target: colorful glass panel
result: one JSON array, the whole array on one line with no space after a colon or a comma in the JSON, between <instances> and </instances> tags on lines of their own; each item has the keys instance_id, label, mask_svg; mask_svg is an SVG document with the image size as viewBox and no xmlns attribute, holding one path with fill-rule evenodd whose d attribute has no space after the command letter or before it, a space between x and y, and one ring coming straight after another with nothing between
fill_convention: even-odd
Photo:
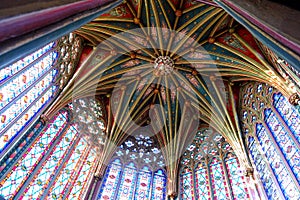
<instances>
[{"instance_id":1,"label":"colorful glass panel","mask_svg":"<svg viewBox=\"0 0 300 200\"><path fill-rule=\"evenodd\" d=\"M268 199L272 200L274 199L278 200L280 196L279 191L279 190L276 186L272 173L268 166L269 165L263 157L263 156L260 152L257 145L256 145L255 141L252 141L249 147L252 158L256 167L256 169L260 178L261 179L268 198Z\"/></svg>"},{"instance_id":2,"label":"colorful glass panel","mask_svg":"<svg viewBox=\"0 0 300 200\"><path fill-rule=\"evenodd\" d=\"M82 197L84 193L85 190L86 192L88 185L88 183L92 176L94 171L93 165L95 164L96 158L96 154L95 152L91 150L89 153L87 158L83 164L76 181L72 188L69 198L70 199L82 199Z\"/></svg>"},{"instance_id":3,"label":"colorful glass panel","mask_svg":"<svg viewBox=\"0 0 300 200\"><path fill-rule=\"evenodd\" d=\"M66 131L66 133L62 139L55 147L51 153L51 154L45 162L43 162L43 166L39 169L38 173L34 180L32 180L29 186L28 190L25 190L25 195L24 193L23 198L28 199L35 199L40 198L40 195L44 193L43 192L45 188L48 184L51 179L51 178L56 172L62 162L63 158L69 154L70 149L75 141L77 133L76 129L72 126Z\"/></svg>"},{"instance_id":4,"label":"colorful glass panel","mask_svg":"<svg viewBox=\"0 0 300 200\"><path fill-rule=\"evenodd\" d=\"M148 167L144 167L138 174L137 186L135 192L135 200L145 200L149 199L150 193L151 184L152 174Z\"/></svg>"},{"instance_id":5,"label":"colorful glass panel","mask_svg":"<svg viewBox=\"0 0 300 200\"><path fill-rule=\"evenodd\" d=\"M31 63L36 60L51 49L55 43L53 42L44 47L20 60L13 64L7 67L0 69L0 82L1 82L6 79L7 79L23 69Z\"/></svg>"},{"instance_id":6,"label":"colorful glass panel","mask_svg":"<svg viewBox=\"0 0 300 200\"><path fill-rule=\"evenodd\" d=\"M242 173L237 173L239 167L237 157L234 153L230 145L222 135L208 128L204 128L198 131L193 141L186 150L182 156L181 163L183 168L188 167L195 170L187 176L180 176L181 185L180 198L185 200L194 198L198 200L225 199L231 198L236 199L250 199L249 193L244 182L244 177ZM230 162L232 162L233 166L226 166L226 159L224 159L225 155L230 155ZM184 187L184 185L192 185L192 188ZM193 196L193 192L196 192L195 197Z\"/></svg>"},{"instance_id":7,"label":"colorful glass panel","mask_svg":"<svg viewBox=\"0 0 300 200\"><path fill-rule=\"evenodd\" d=\"M246 199L250 198L249 194L247 193L247 189L245 186L245 180L242 174L242 170L240 170L240 166L237 159L233 154L229 153L226 158L226 161L225 161L229 179L232 188L234 199L238 200L239 199Z\"/></svg>"},{"instance_id":8,"label":"colorful glass panel","mask_svg":"<svg viewBox=\"0 0 300 200\"><path fill-rule=\"evenodd\" d=\"M195 186L196 191L196 195L198 200L206 200L210 199L209 184L209 178L207 173L207 169L204 163L198 163L196 168L195 169L195 176L196 188Z\"/></svg>"},{"instance_id":9,"label":"colorful glass panel","mask_svg":"<svg viewBox=\"0 0 300 200\"><path fill-rule=\"evenodd\" d=\"M300 196L299 191L299 190L295 184L292 180L291 174L289 174L286 167L283 162L283 161L277 151L274 144L270 143L272 142L267 143L268 139L270 139L268 134L267 133L265 127L261 125L263 124L258 124L257 126L259 131L257 134L260 144L263 148L263 150L267 159L270 163L272 169L275 175L282 190L286 197L293 196L293 194Z\"/></svg>"},{"instance_id":10,"label":"colorful glass panel","mask_svg":"<svg viewBox=\"0 0 300 200\"><path fill-rule=\"evenodd\" d=\"M103 180L102 186L99 193L99 198L97 199L105 200L114 199L114 196L117 191L116 190L120 178L122 167L119 159L117 159L113 161L113 163L108 166L105 176Z\"/></svg>"},{"instance_id":11,"label":"colorful glass panel","mask_svg":"<svg viewBox=\"0 0 300 200\"><path fill-rule=\"evenodd\" d=\"M267 195L269 199L276 199L280 198L291 199L297 199L300 195L300 174L299 176L300 167L299 162L300 158L299 143L300 129L299 125L300 119L299 114L295 107L291 105L285 97L275 89L265 84L252 83L245 85L242 89L242 96L248 101L243 101L242 108L242 113L246 113L243 118L244 133L249 134L248 138L254 138L248 141L251 141L251 145L249 145L250 153L254 161L255 166L259 174ZM256 109L250 106L250 102L256 105ZM256 120L250 120L254 118L255 116ZM253 149L255 148L259 148L259 150ZM256 116L263 116L260 118Z\"/></svg>"},{"instance_id":12,"label":"colorful glass panel","mask_svg":"<svg viewBox=\"0 0 300 200\"><path fill-rule=\"evenodd\" d=\"M213 158L211 164L210 162L210 167L212 182L212 186L214 199L222 200L229 199L229 197L227 189L227 185L225 180L224 171L220 160L216 158Z\"/></svg>"},{"instance_id":13,"label":"colorful glass panel","mask_svg":"<svg viewBox=\"0 0 300 200\"><path fill-rule=\"evenodd\" d=\"M299 113L295 107L291 106L291 105L288 101L282 94L278 93L276 94L274 94L274 100L273 104L276 109L285 122L287 124L291 131L294 135L299 143L300 143L300 125L299 127L300 121L300 117Z\"/></svg>"},{"instance_id":14,"label":"colorful glass panel","mask_svg":"<svg viewBox=\"0 0 300 200\"><path fill-rule=\"evenodd\" d=\"M0 136L1 134L0 143L0 151L2 151L22 129L48 101L55 93L58 88L52 85L59 72L53 67L59 57L57 52L52 49L55 43L51 43L46 46L13 64L2 69L0 74Z\"/></svg>"},{"instance_id":15,"label":"colorful glass panel","mask_svg":"<svg viewBox=\"0 0 300 200\"><path fill-rule=\"evenodd\" d=\"M133 198L135 182L136 182L137 171L133 163L131 163L125 167L122 176L118 192L117 199L121 199L119 200L126 199L131 199Z\"/></svg>"},{"instance_id":16,"label":"colorful glass panel","mask_svg":"<svg viewBox=\"0 0 300 200\"><path fill-rule=\"evenodd\" d=\"M84 151L86 151L86 144L82 138L81 140L75 149L67 163L66 163L64 168L57 179L56 179L55 183L52 187L52 193L51 191L48 197L54 199L58 199L63 197L65 187L70 180L71 175L73 175L76 169L75 167L80 163L79 159L84 155Z\"/></svg>"},{"instance_id":17,"label":"colorful glass panel","mask_svg":"<svg viewBox=\"0 0 300 200\"><path fill-rule=\"evenodd\" d=\"M299 175L300 167L299 162L300 156L300 152L295 143L288 133L287 132L282 123L279 122L278 118L276 118L275 114L270 109L266 109L265 112L266 120L265 120L277 144L280 148L284 156L295 175L297 177L298 175L298 181L300 184L300 173Z\"/></svg>"},{"instance_id":18,"label":"colorful glass panel","mask_svg":"<svg viewBox=\"0 0 300 200\"><path fill-rule=\"evenodd\" d=\"M193 182L193 177L192 170L188 168L184 168L184 169L181 173L181 181L180 185L181 189L181 198L184 199L194 200L195 199L193 187L194 183Z\"/></svg>"},{"instance_id":19,"label":"colorful glass panel","mask_svg":"<svg viewBox=\"0 0 300 200\"><path fill-rule=\"evenodd\" d=\"M164 170L158 170L158 171L154 173L153 181L152 190L151 200L158 200L165 199L166 197L166 177L163 171Z\"/></svg>"},{"instance_id":20,"label":"colorful glass panel","mask_svg":"<svg viewBox=\"0 0 300 200\"><path fill-rule=\"evenodd\" d=\"M32 146L22 157L7 176L1 183L2 187L0 189L0 193L7 199L11 198L20 188L27 178L31 173L44 156L44 152L47 152L54 140L60 135L67 124L67 112L61 111L48 126L46 130L40 135Z\"/></svg>"}]
</instances>

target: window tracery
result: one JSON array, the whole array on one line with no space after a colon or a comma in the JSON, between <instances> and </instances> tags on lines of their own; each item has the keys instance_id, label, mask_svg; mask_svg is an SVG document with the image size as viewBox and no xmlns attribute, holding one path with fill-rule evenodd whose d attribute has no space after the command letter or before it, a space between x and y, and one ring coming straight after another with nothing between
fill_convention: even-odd
<instances>
[{"instance_id":1,"label":"window tracery","mask_svg":"<svg viewBox=\"0 0 300 200\"><path fill-rule=\"evenodd\" d=\"M180 182L180 199L199 199L203 200L216 199L249 199L248 189L245 184L245 179L241 170L239 162L237 157L234 153L230 146L221 135L208 128L205 128L198 131L192 143L187 149L184 154L181 161Z\"/></svg>"},{"instance_id":2,"label":"window tracery","mask_svg":"<svg viewBox=\"0 0 300 200\"><path fill-rule=\"evenodd\" d=\"M80 132L82 136L87 138L89 143L95 148L99 149L100 146L104 144L105 138L106 121L105 108L103 102L103 100L91 98L83 98L75 100L70 105L73 112L74 117L74 121L76 121L78 125L78 129L81 130Z\"/></svg>"},{"instance_id":3,"label":"window tracery","mask_svg":"<svg viewBox=\"0 0 300 200\"><path fill-rule=\"evenodd\" d=\"M299 163L300 154L299 145L299 114L295 107L291 105L285 97L275 89L268 85L257 83L252 83L244 86L242 90L242 95L243 97L241 110L243 126L243 131L245 134L247 139L247 143L252 159L264 188L267 196L270 199L279 199L283 198L290 199L297 199L300 195L299 182L300 184L299 170L300 172Z\"/></svg>"},{"instance_id":4,"label":"window tracery","mask_svg":"<svg viewBox=\"0 0 300 200\"><path fill-rule=\"evenodd\" d=\"M77 64L81 50L81 39L73 34L72 33L54 42L52 42L22 59L10 65L0 69L0 152L12 145L13 140L21 134L42 112L53 99L59 91L66 83L70 76L74 71L74 66Z\"/></svg>"},{"instance_id":5,"label":"window tracery","mask_svg":"<svg viewBox=\"0 0 300 200\"><path fill-rule=\"evenodd\" d=\"M90 148L84 137L79 137L79 133L77 129L77 124L73 122L68 109L63 109L52 119L32 145L25 153L6 177L1 181L0 194L7 199L19 198L34 199L45 199L46 197L56 199L66 198L70 195L74 197L79 195L83 196L82 191L88 187L87 183L92 176L91 172L95 170L96 152Z\"/></svg>"},{"instance_id":6,"label":"window tracery","mask_svg":"<svg viewBox=\"0 0 300 200\"><path fill-rule=\"evenodd\" d=\"M140 200L153 199L158 200L166 198L166 175L164 170L162 169L164 165L164 159L159 148L156 140L146 134L137 134L128 137L124 143L119 147L112 160L113 160L108 166L102 182L100 190L98 194L98 199L131 199Z\"/></svg>"}]
</instances>

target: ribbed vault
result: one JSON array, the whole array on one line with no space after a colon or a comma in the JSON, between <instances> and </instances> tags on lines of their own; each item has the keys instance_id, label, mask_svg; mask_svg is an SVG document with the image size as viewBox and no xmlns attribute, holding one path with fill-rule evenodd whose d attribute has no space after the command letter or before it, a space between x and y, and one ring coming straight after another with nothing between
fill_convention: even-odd
<instances>
[{"instance_id":1,"label":"ribbed vault","mask_svg":"<svg viewBox=\"0 0 300 200\"><path fill-rule=\"evenodd\" d=\"M291 89L291 83L287 82L264 58L253 37L221 8L217 7L210 1L203 3L187 0L127 0L122 4L79 29L76 33L84 38L94 49L88 60L81 67L55 104L48 111L47 115L51 116L57 110L74 99L96 95L105 95L110 98L107 104L108 116L106 131L106 138L101 149L103 163L107 163L116 146L120 145L130 133L143 131L144 129L157 137L166 163L168 175L168 194L172 196L176 194L177 187L178 159L192 140L200 124L207 124L223 135L235 151L244 167L251 167L244 147L242 143L242 137L236 112L236 99L238 95L234 86L243 81L255 81L267 83L277 88L286 96L291 96L297 89ZM98 171L101 175L103 169Z\"/></svg>"}]
</instances>

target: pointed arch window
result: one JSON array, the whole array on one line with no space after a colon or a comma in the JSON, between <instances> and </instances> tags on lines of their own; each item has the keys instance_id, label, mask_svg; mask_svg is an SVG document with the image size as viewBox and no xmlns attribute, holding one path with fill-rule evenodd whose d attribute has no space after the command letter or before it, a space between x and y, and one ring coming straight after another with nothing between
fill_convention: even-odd
<instances>
[{"instance_id":1,"label":"pointed arch window","mask_svg":"<svg viewBox=\"0 0 300 200\"><path fill-rule=\"evenodd\" d=\"M189 200L231 199L249 199L250 197L245 183L245 179L240 168L239 161L230 146L221 135L207 128L199 130L192 144L186 150L181 160L180 181L180 199Z\"/></svg>"},{"instance_id":2,"label":"pointed arch window","mask_svg":"<svg viewBox=\"0 0 300 200\"><path fill-rule=\"evenodd\" d=\"M299 163L300 153L300 142L299 138L300 130L299 124L300 120L299 114L295 107L291 105L283 95L273 88L265 84L256 83L246 84L242 90L243 99L241 112L242 110L243 131L247 137L247 141L250 154L266 193L266 196L270 199L276 199L280 198L291 199L297 199L300 195L300 177L299 173L300 169Z\"/></svg>"},{"instance_id":3,"label":"pointed arch window","mask_svg":"<svg viewBox=\"0 0 300 200\"><path fill-rule=\"evenodd\" d=\"M9 146L13 141L15 139L28 129L35 119L39 116L56 95L61 87L62 88L72 73L77 62L81 48L81 40L73 34L63 37L57 41L50 43L20 60L8 66L6 66L0 69L0 153Z\"/></svg>"},{"instance_id":4,"label":"pointed arch window","mask_svg":"<svg viewBox=\"0 0 300 200\"><path fill-rule=\"evenodd\" d=\"M98 195L99 200L129 199L140 200L144 200L148 199L159 200L166 198L166 175L164 170L162 169L163 165L163 157L158 147L158 143L153 138L140 134L137 136L129 136L127 139L119 148L111 162L106 169Z\"/></svg>"},{"instance_id":5,"label":"pointed arch window","mask_svg":"<svg viewBox=\"0 0 300 200\"><path fill-rule=\"evenodd\" d=\"M76 123L73 123L70 117L70 111L66 110L61 110L50 122L45 128L29 149L23 155L11 171L1 182L0 193L7 199L19 198L32 199L46 199L47 197L53 199L58 199L70 197L77 197L81 198L88 185L87 183L91 177L91 172L95 170L96 154L90 147L89 143L78 133Z\"/></svg>"},{"instance_id":6,"label":"pointed arch window","mask_svg":"<svg viewBox=\"0 0 300 200\"><path fill-rule=\"evenodd\" d=\"M54 82L58 75L58 71L55 67L55 63L58 61L59 53L55 49L56 43L53 42L13 64L5 68L1 69L0 94L0 117L1 115L0 128L1 137L0 150L1 150L10 142L34 116L48 101L55 93L58 89Z\"/></svg>"}]
</instances>

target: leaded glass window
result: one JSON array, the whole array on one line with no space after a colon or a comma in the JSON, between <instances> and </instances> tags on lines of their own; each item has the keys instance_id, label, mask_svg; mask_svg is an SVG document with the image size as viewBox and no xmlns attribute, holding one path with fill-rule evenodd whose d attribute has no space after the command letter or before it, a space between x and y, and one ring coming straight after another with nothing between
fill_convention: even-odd
<instances>
[{"instance_id":1,"label":"leaded glass window","mask_svg":"<svg viewBox=\"0 0 300 200\"><path fill-rule=\"evenodd\" d=\"M243 98L241 111L243 124L243 131L247 138L248 147L254 164L259 177L266 192L266 196L270 199L298 199L300 195L300 177L299 173L300 169L299 160L300 156L299 141L299 123L300 119L299 114L295 107L291 105L285 97L275 89L265 84L253 83L245 85L242 91Z\"/></svg>"},{"instance_id":2,"label":"leaded glass window","mask_svg":"<svg viewBox=\"0 0 300 200\"><path fill-rule=\"evenodd\" d=\"M79 134L77 125L70 116L70 110L63 109L51 120L31 146L23 155L8 175L1 181L0 194L7 199L19 198L30 199L47 199L45 198L57 199L76 198L78 199L83 198L84 194L87 190L89 180L92 178L92 174L95 170L96 164L96 152L90 146L86 139Z\"/></svg>"},{"instance_id":3,"label":"leaded glass window","mask_svg":"<svg viewBox=\"0 0 300 200\"><path fill-rule=\"evenodd\" d=\"M243 174L237 157L234 153L229 144L220 134L208 128L205 128L198 131L194 139L185 152L181 160L180 181L180 199L189 200L234 199L250 199L249 193L245 183L245 178Z\"/></svg>"},{"instance_id":4,"label":"leaded glass window","mask_svg":"<svg viewBox=\"0 0 300 200\"><path fill-rule=\"evenodd\" d=\"M162 169L164 165L164 160L161 151L159 150L158 143L154 138L147 136L144 136L148 134L138 134L134 136L129 136L125 142L120 146L113 157L112 161L108 166L104 175L98 196L98 199L104 200L125 199L145 200L149 199L160 200L166 198L166 175L164 170Z\"/></svg>"},{"instance_id":5,"label":"leaded glass window","mask_svg":"<svg viewBox=\"0 0 300 200\"><path fill-rule=\"evenodd\" d=\"M0 189L0 193L7 199L12 198L22 186L22 185L34 170L38 164L42 161L43 155L44 152L48 151L55 139L66 129L68 116L67 112L63 111L54 117L54 118L47 126L45 131L40 135L31 147L22 157L17 163L11 172L1 182L2 187Z\"/></svg>"},{"instance_id":6,"label":"leaded glass window","mask_svg":"<svg viewBox=\"0 0 300 200\"><path fill-rule=\"evenodd\" d=\"M81 47L81 40L73 34L69 34L54 42L50 43L20 60L8 66L5 66L0 69L0 153L11 145L22 134L43 111L56 95L61 88L65 85L70 76L73 72L78 60Z\"/></svg>"},{"instance_id":7,"label":"leaded glass window","mask_svg":"<svg viewBox=\"0 0 300 200\"><path fill-rule=\"evenodd\" d=\"M58 75L58 71L55 67L59 54L55 49L56 43L53 42L13 64L2 69L1 68L0 93L0 117L1 115L0 128L1 137L0 150L1 150L11 141L16 134L20 132L27 122L31 120L38 111L54 94L58 87L53 84Z\"/></svg>"}]
</instances>

